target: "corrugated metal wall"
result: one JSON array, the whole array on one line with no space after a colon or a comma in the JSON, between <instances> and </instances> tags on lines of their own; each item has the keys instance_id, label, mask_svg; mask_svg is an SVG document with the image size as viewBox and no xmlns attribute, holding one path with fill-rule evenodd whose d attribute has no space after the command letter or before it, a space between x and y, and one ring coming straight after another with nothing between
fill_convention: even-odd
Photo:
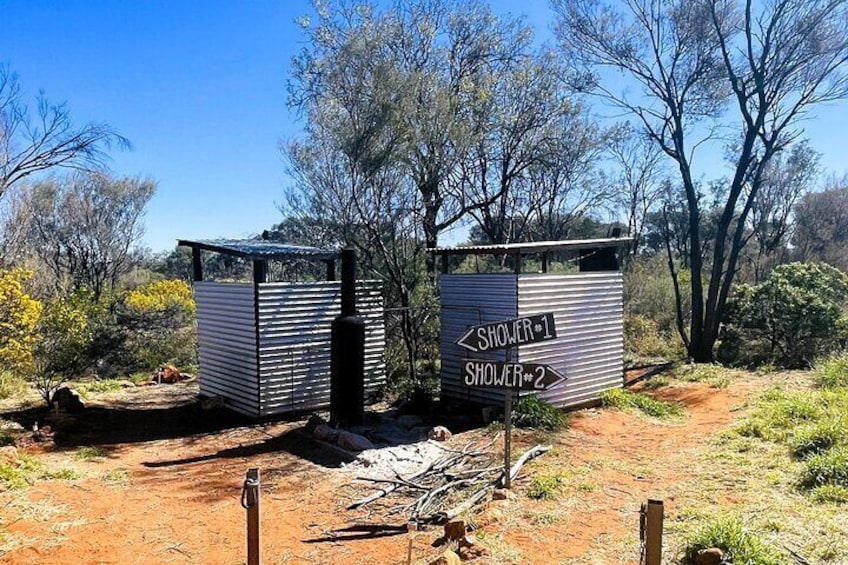
<instances>
[{"instance_id":1,"label":"corrugated metal wall","mask_svg":"<svg viewBox=\"0 0 848 565\"><path fill-rule=\"evenodd\" d=\"M440 350L442 359L441 380L443 397L490 404L503 402L503 394L496 390L471 389L463 385L460 378L460 362L465 358L504 359L504 351L476 354L462 349L454 343L469 326L546 312L554 312L558 339L517 348L516 357L519 361L549 364L567 376L568 381L543 393L543 397L554 405L563 407L595 399L600 391L621 386L623 381L622 275L618 272L589 272L566 275L542 274L442 275L440 281L442 309Z\"/></svg>"},{"instance_id":2,"label":"corrugated metal wall","mask_svg":"<svg viewBox=\"0 0 848 565\"><path fill-rule=\"evenodd\" d=\"M207 396L219 396L225 399L228 406L237 411L252 416L258 416L258 389L256 363L256 346L254 300L254 289L252 284L240 284L205 282L194 282L194 294L197 306L197 318L200 376L200 394Z\"/></svg>"},{"instance_id":3,"label":"corrugated metal wall","mask_svg":"<svg viewBox=\"0 0 848 565\"><path fill-rule=\"evenodd\" d=\"M440 353L441 357L441 387L442 397L489 404L503 399L501 391L465 387L460 377L461 360L467 358L497 360L504 360L505 351L500 351L476 354L462 348L454 342L471 326L513 318L517 316L517 276L510 274L455 274L446 274L439 277L441 309Z\"/></svg>"},{"instance_id":4,"label":"corrugated metal wall","mask_svg":"<svg viewBox=\"0 0 848 565\"><path fill-rule=\"evenodd\" d=\"M521 346L518 353L519 361L548 364L567 376L567 381L544 392L541 396L556 406L563 407L595 399L601 391L622 386L623 380L623 280L620 272L588 272L568 275L536 274L523 274L518 276L518 317L553 311L556 323L557 336L555 340Z\"/></svg>"},{"instance_id":5,"label":"corrugated metal wall","mask_svg":"<svg viewBox=\"0 0 848 565\"><path fill-rule=\"evenodd\" d=\"M339 314L341 307L341 290L340 281L300 283L264 283L259 285L259 336L260 376L259 411L262 416L287 412L329 407L330 385L331 323ZM385 339L383 312L382 285L381 281L358 281L357 286L357 311L366 324L365 355L366 391L372 390L385 382L385 367L383 354Z\"/></svg>"}]
</instances>

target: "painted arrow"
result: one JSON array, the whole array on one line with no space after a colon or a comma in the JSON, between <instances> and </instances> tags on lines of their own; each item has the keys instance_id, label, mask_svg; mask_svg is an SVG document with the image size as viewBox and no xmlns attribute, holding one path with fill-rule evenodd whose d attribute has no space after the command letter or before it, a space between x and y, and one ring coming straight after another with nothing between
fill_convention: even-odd
<instances>
[{"instance_id":1,"label":"painted arrow","mask_svg":"<svg viewBox=\"0 0 848 565\"><path fill-rule=\"evenodd\" d=\"M557 337L553 312L534 315L471 327L456 341L457 345L475 353L512 347L555 339Z\"/></svg>"},{"instance_id":2,"label":"painted arrow","mask_svg":"<svg viewBox=\"0 0 848 565\"><path fill-rule=\"evenodd\" d=\"M565 376L549 365L530 363L499 362L467 359L463 361L463 381L466 386L480 388L514 389L519 390L544 391L566 380Z\"/></svg>"}]
</instances>

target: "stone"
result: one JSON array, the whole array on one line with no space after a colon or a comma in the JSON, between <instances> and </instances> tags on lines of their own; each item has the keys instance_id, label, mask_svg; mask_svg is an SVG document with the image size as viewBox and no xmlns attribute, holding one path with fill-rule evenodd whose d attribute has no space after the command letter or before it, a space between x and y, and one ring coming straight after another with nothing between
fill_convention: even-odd
<instances>
[{"instance_id":1,"label":"stone","mask_svg":"<svg viewBox=\"0 0 848 565\"><path fill-rule=\"evenodd\" d=\"M466 525L465 521L457 519L458 520L451 520L444 525L444 536L447 540L451 540L453 541L463 539L466 535Z\"/></svg>"},{"instance_id":2,"label":"stone","mask_svg":"<svg viewBox=\"0 0 848 565\"><path fill-rule=\"evenodd\" d=\"M338 434L336 442L339 446L352 451L363 451L375 448L372 442L363 436L342 429Z\"/></svg>"},{"instance_id":3,"label":"stone","mask_svg":"<svg viewBox=\"0 0 848 565\"><path fill-rule=\"evenodd\" d=\"M724 562L724 555L721 549L717 548L708 548L700 550L696 553L693 561L694 565L722 565Z\"/></svg>"},{"instance_id":4,"label":"stone","mask_svg":"<svg viewBox=\"0 0 848 565\"><path fill-rule=\"evenodd\" d=\"M429 564L431 565L461 565L461 560L459 556L451 550L447 550Z\"/></svg>"},{"instance_id":5,"label":"stone","mask_svg":"<svg viewBox=\"0 0 848 565\"><path fill-rule=\"evenodd\" d=\"M492 496L492 500L500 501L501 500L510 500L513 496L511 492L507 489L502 488L498 488L493 491Z\"/></svg>"},{"instance_id":6,"label":"stone","mask_svg":"<svg viewBox=\"0 0 848 565\"><path fill-rule=\"evenodd\" d=\"M26 430L20 423L13 421L0 419L0 432L14 433L23 432Z\"/></svg>"},{"instance_id":7,"label":"stone","mask_svg":"<svg viewBox=\"0 0 848 565\"><path fill-rule=\"evenodd\" d=\"M313 429L312 433L314 437L320 440L326 441L330 442L335 443L339 435L339 432L325 424L319 424Z\"/></svg>"},{"instance_id":8,"label":"stone","mask_svg":"<svg viewBox=\"0 0 848 565\"><path fill-rule=\"evenodd\" d=\"M125 379L116 381L120 386L122 388L135 388L136 384L132 381Z\"/></svg>"},{"instance_id":9,"label":"stone","mask_svg":"<svg viewBox=\"0 0 848 565\"><path fill-rule=\"evenodd\" d=\"M19 459L18 455L18 451L16 447L11 445L7 446L0 447L0 462L9 464L13 464L17 463Z\"/></svg>"},{"instance_id":10,"label":"stone","mask_svg":"<svg viewBox=\"0 0 848 565\"><path fill-rule=\"evenodd\" d=\"M469 561L483 557L488 556L489 552L486 548L481 545L477 544L463 545L461 540L458 552L459 557L464 561Z\"/></svg>"},{"instance_id":11,"label":"stone","mask_svg":"<svg viewBox=\"0 0 848 565\"><path fill-rule=\"evenodd\" d=\"M157 372L155 377L157 382L160 383L174 384L182 380L181 372L174 366L165 364Z\"/></svg>"},{"instance_id":12,"label":"stone","mask_svg":"<svg viewBox=\"0 0 848 565\"><path fill-rule=\"evenodd\" d=\"M85 403L78 392L68 387L64 386L55 391L52 399L56 406L68 413L77 413L82 412L85 408Z\"/></svg>"},{"instance_id":13,"label":"stone","mask_svg":"<svg viewBox=\"0 0 848 565\"><path fill-rule=\"evenodd\" d=\"M429 431L428 435L429 439L437 441L447 441L452 437L452 433L444 426L436 426Z\"/></svg>"},{"instance_id":14,"label":"stone","mask_svg":"<svg viewBox=\"0 0 848 565\"><path fill-rule=\"evenodd\" d=\"M304 431L308 433L313 433L316 427L320 425L326 425L327 423L321 416L316 414L309 415L309 417L304 427Z\"/></svg>"},{"instance_id":15,"label":"stone","mask_svg":"<svg viewBox=\"0 0 848 565\"><path fill-rule=\"evenodd\" d=\"M397 425L407 429L410 429L417 426L422 424L422 420L418 415L404 415L400 416L396 419Z\"/></svg>"}]
</instances>

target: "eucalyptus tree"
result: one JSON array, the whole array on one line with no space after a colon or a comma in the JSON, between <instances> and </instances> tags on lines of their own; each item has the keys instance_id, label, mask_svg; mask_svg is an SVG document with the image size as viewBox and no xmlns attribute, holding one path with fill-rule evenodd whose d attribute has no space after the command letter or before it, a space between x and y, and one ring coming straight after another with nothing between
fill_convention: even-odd
<instances>
[{"instance_id":1,"label":"eucalyptus tree","mask_svg":"<svg viewBox=\"0 0 848 565\"><path fill-rule=\"evenodd\" d=\"M575 79L584 89L629 112L676 167L685 200L691 291L691 315L688 330L680 322L678 329L692 359L710 362L733 280L738 270L749 218L771 161L802 135L801 121L816 106L848 96L848 0L770 0L763 2L732 0L629 0L622 5L596 0L553 0L559 17L558 38L574 65ZM702 204L693 163L700 147L724 141L733 160L708 259L702 259ZM624 75L634 90L623 93L616 78Z\"/></svg>"},{"instance_id":2,"label":"eucalyptus tree","mask_svg":"<svg viewBox=\"0 0 848 565\"><path fill-rule=\"evenodd\" d=\"M351 159L369 168L389 167L400 174L396 181L417 193L418 207L413 211L421 225L425 246L436 247L440 233L465 217L470 210L486 205L469 197L460 167L485 130L486 119L481 110L489 89L529 46L530 32L518 19L496 17L483 3L452 0L401 0L384 9L372 2L316 3L317 21L302 20L308 44L293 62L289 104L299 109L307 120L307 130L321 130L321 135L345 150ZM356 154L359 142L371 143L368 154ZM350 131L367 138L352 139Z\"/></svg>"},{"instance_id":3,"label":"eucalyptus tree","mask_svg":"<svg viewBox=\"0 0 848 565\"><path fill-rule=\"evenodd\" d=\"M0 65L0 198L12 187L34 174L57 167L79 170L101 170L106 158L106 150L115 145L123 147L129 146L129 142L107 125L98 123L88 123L79 127L73 125L67 104L50 102L42 92L37 97L34 111L27 105L17 77L6 65Z\"/></svg>"}]
</instances>

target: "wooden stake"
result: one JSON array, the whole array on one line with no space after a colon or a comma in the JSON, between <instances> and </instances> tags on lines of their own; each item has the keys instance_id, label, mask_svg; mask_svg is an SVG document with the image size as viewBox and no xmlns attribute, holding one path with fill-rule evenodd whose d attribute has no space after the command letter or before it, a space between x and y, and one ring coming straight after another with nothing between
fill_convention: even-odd
<instances>
[{"instance_id":1,"label":"wooden stake","mask_svg":"<svg viewBox=\"0 0 848 565\"><path fill-rule=\"evenodd\" d=\"M504 446L504 488L511 489L511 477L510 475L511 455L512 407L512 390L505 390L504 427L505 427Z\"/></svg>"},{"instance_id":2,"label":"wooden stake","mask_svg":"<svg viewBox=\"0 0 848 565\"><path fill-rule=\"evenodd\" d=\"M661 565L663 524L664 508L663 501L655 500L648 500L646 511L645 526L645 554L644 565Z\"/></svg>"},{"instance_id":3,"label":"wooden stake","mask_svg":"<svg viewBox=\"0 0 848 565\"><path fill-rule=\"evenodd\" d=\"M250 468L247 472L242 494L242 506L246 509L247 517L247 565L260 565L260 476L258 468Z\"/></svg>"}]
</instances>

